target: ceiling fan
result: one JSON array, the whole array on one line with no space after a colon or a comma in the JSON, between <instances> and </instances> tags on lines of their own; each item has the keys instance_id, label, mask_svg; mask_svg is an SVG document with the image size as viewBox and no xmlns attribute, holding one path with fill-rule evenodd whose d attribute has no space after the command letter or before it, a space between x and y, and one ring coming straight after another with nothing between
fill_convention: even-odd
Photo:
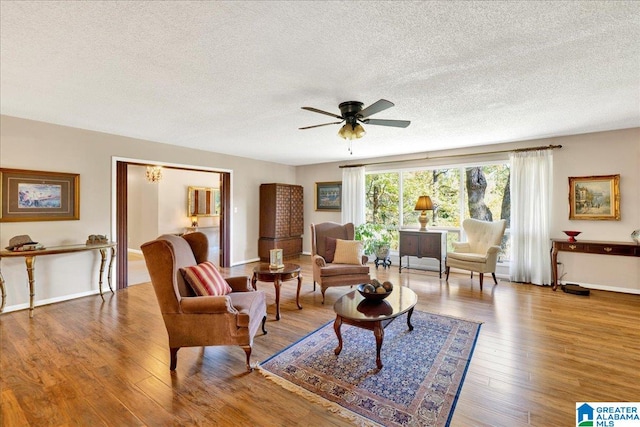
<instances>
[{"instance_id":1,"label":"ceiling fan","mask_svg":"<svg viewBox=\"0 0 640 427\"><path fill-rule=\"evenodd\" d=\"M375 125L405 128L410 125L410 121L401 120L371 119L368 117L395 105L391 102L385 99L381 99L363 109L364 103L357 101L348 101L339 103L340 115L310 107L301 107L302 109L326 115L340 119L340 121L322 124L303 127L298 129L307 129L329 125L345 123L338 133L341 138L350 140L364 136L365 131L360 123Z\"/></svg>"}]
</instances>

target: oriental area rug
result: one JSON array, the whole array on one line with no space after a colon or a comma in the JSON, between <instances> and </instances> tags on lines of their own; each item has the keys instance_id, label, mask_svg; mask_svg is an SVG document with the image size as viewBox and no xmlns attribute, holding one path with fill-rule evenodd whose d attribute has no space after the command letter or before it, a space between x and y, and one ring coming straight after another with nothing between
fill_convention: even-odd
<instances>
[{"instance_id":1,"label":"oriental area rug","mask_svg":"<svg viewBox=\"0 0 640 427\"><path fill-rule=\"evenodd\" d=\"M406 315L399 316L385 327L381 356L384 366L380 370L376 368L376 349L375 338L372 331L342 324L343 349L338 357L333 353L338 343L332 321L261 363L258 367L262 374L283 387L351 420L358 425L408 426L449 426L480 329L480 323L415 310L411 318L414 331L408 331Z\"/></svg>"}]
</instances>

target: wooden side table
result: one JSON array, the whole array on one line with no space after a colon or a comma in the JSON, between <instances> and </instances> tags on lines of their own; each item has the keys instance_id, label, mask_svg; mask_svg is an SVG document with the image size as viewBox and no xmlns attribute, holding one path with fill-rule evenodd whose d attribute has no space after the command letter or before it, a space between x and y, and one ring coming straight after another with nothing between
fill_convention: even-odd
<instances>
[{"instance_id":1,"label":"wooden side table","mask_svg":"<svg viewBox=\"0 0 640 427\"><path fill-rule=\"evenodd\" d=\"M402 263L403 256L407 256L407 264L405 268L410 268L409 263L409 256L414 256L420 258L431 258L439 260L439 277L442 278L442 273L444 270L444 262L446 257L447 245L447 231L431 230L427 231L411 230L399 230L400 239L399 254L399 273L401 273L403 268Z\"/></svg>"},{"instance_id":2,"label":"wooden side table","mask_svg":"<svg viewBox=\"0 0 640 427\"><path fill-rule=\"evenodd\" d=\"M552 239L551 260L551 265L553 276L553 291L556 291L559 284L559 280L557 268L558 263L557 260L558 252L565 251L563 252L586 253L605 255L630 256L640 257L640 246L633 243L605 241L579 241L571 242L565 239Z\"/></svg>"},{"instance_id":3,"label":"wooden side table","mask_svg":"<svg viewBox=\"0 0 640 427\"><path fill-rule=\"evenodd\" d=\"M276 304L276 320L280 320L280 288L282 282L289 280L297 279L297 284L296 303L299 309L302 309L299 298L302 282L301 267L296 264L286 263L283 268L275 269L271 268L268 263L262 263L254 268L251 283L254 290L257 290L256 281L270 282L274 283Z\"/></svg>"}]
</instances>

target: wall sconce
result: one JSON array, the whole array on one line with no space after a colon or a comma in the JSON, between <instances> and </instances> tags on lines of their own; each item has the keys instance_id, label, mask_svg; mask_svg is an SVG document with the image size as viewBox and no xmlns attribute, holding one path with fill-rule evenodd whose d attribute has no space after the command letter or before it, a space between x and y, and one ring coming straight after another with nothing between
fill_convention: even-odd
<instances>
[{"instance_id":1,"label":"wall sconce","mask_svg":"<svg viewBox=\"0 0 640 427\"><path fill-rule=\"evenodd\" d=\"M158 183L162 178L162 168L159 166L147 166L145 175L148 182L151 183Z\"/></svg>"},{"instance_id":2,"label":"wall sconce","mask_svg":"<svg viewBox=\"0 0 640 427\"><path fill-rule=\"evenodd\" d=\"M419 224L420 222L420 227L419 231L425 231L427 230L426 226L428 221L426 214L426 210L433 210L433 205L432 201L429 196L420 196L415 206L414 210L422 212L418 218Z\"/></svg>"}]
</instances>

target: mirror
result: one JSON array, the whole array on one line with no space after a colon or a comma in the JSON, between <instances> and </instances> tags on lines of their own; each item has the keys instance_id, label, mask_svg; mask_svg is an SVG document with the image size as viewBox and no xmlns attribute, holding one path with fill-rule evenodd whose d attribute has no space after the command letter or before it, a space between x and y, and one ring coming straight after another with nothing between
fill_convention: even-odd
<instances>
[{"instance_id":1,"label":"mirror","mask_svg":"<svg viewBox=\"0 0 640 427\"><path fill-rule=\"evenodd\" d=\"M196 187L189 186L188 189L188 216L216 216L220 215L220 191L218 188Z\"/></svg>"}]
</instances>

